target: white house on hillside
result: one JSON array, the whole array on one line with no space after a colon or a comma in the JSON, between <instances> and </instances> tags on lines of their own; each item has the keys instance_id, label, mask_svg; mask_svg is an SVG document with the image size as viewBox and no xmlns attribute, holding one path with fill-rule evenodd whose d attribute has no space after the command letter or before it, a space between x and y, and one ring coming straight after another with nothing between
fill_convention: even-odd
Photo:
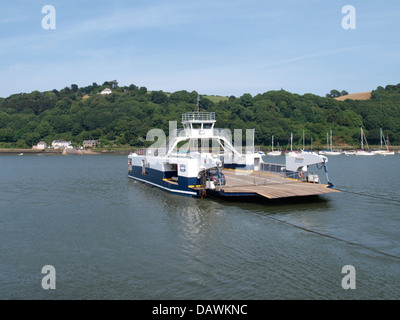
<instances>
[{"instance_id":1,"label":"white house on hillside","mask_svg":"<svg viewBox=\"0 0 400 320\"><path fill-rule=\"evenodd\" d=\"M43 141L41 141L36 144L38 145L35 145L31 148L36 149L45 149L47 147L47 143Z\"/></svg>"},{"instance_id":2,"label":"white house on hillside","mask_svg":"<svg viewBox=\"0 0 400 320\"><path fill-rule=\"evenodd\" d=\"M96 147L98 144L98 140L83 140L83 147Z\"/></svg>"},{"instance_id":3,"label":"white house on hillside","mask_svg":"<svg viewBox=\"0 0 400 320\"><path fill-rule=\"evenodd\" d=\"M112 90L108 88L103 89L100 93L100 94L104 95L107 94L111 94L112 92Z\"/></svg>"},{"instance_id":4,"label":"white house on hillside","mask_svg":"<svg viewBox=\"0 0 400 320\"><path fill-rule=\"evenodd\" d=\"M54 149L65 148L71 147L71 141L58 140L54 140L52 143L52 146Z\"/></svg>"}]
</instances>

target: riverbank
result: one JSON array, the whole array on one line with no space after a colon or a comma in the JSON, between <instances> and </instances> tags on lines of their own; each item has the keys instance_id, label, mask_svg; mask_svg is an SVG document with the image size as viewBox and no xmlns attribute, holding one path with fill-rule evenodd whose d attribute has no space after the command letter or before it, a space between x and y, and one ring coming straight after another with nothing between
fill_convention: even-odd
<instances>
[{"instance_id":1,"label":"riverbank","mask_svg":"<svg viewBox=\"0 0 400 320\"><path fill-rule=\"evenodd\" d=\"M26 149L20 148L16 149L12 149L0 148L0 155L89 155L112 154L128 154L134 150L119 150L97 149L86 149L82 150L72 149Z\"/></svg>"},{"instance_id":2,"label":"riverbank","mask_svg":"<svg viewBox=\"0 0 400 320\"><path fill-rule=\"evenodd\" d=\"M122 155L127 155L136 150L133 146L132 149L101 149L97 148L89 149L84 149L80 150L76 149L41 149L5 148L0 148L0 155L103 155L107 154ZM341 150L346 151L360 149L356 147L337 147L333 147L334 150ZM400 152L400 146L391 146L390 149L396 152ZM262 151L266 153L271 150L267 148L260 148L261 152ZM380 146L372 146L370 150L379 149ZM318 148L313 151L325 150L322 148Z\"/></svg>"}]
</instances>

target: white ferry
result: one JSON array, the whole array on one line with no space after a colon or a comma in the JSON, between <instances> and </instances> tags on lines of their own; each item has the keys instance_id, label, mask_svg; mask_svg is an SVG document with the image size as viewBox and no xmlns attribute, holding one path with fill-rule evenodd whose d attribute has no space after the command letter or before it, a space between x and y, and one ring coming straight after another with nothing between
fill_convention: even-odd
<instances>
[{"instance_id":1,"label":"white ferry","mask_svg":"<svg viewBox=\"0 0 400 320\"><path fill-rule=\"evenodd\" d=\"M260 196L268 198L275 198L305 196L332 192L336 192L328 178L326 164L329 158L310 152L306 152L293 156L286 157L286 165L265 163L260 152L254 148L254 129L246 130L246 144L242 153L241 141L242 137L233 143L230 131L213 127L216 121L214 112L197 112L183 113L182 118L183 129L173 131L170 135L168 145L162 145L145 149L140 149L128 155L128 177L173 193L195 197L214 196L219 197L246 196ZM318 175L309 172L309 166L318 164L325 169L327 184L320 184Z\"/></svg>"}]
</instances>

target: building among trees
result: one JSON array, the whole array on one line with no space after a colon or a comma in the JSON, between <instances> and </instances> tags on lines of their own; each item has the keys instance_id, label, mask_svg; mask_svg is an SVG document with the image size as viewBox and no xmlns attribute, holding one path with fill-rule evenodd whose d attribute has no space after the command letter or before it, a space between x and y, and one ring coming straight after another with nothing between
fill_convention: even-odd
<instances>
[{"instance_id":1,"label":"building among trees","mask_svg":"<svg viewBox=\"0 0 400 320\"><path fill-rule=\"evenodd\" d=\"M100 94L105 95L111 94L112 92L113 91L109 88L107 88L103 89L100 93Z\"/></svg>"},{"instance_id":2,"label":"building among trees","mask_svg":"<svg viewBox=\"0 0 400 320\"><path fill-rule=\"evenodd\" d=\"M39 142L31 148L35 149L45 149L47 147L47 143L43 141L41 141Z\"/></svg>"},{"instance_id":3,"label":"building among trees","mask_svg":"<svg viewBox=\"0 0 400 320\"><path fill-rule=\"evenodd\" d=\"M96 147L98 144L98 140L83 140L83 146L84 148L89 147Z\"/></svg>"},{"instance_id":4,"label":"building among trees","mask_svg":"<svg viewBox=\"0 0 400 320\"><path fill-rule=\"evenodd\" d=\"M53 140L52 145L51 143L52 148L57 149L61 148L65 148L72 147L71 145L71 141L57 140Z\"/></svg>"}]
</instances>

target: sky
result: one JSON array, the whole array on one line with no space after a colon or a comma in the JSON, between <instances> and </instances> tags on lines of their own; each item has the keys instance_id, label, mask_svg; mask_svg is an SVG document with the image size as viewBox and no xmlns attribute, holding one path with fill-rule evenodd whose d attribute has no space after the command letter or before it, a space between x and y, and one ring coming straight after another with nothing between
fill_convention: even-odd
<instances>
[{"instance_id":1,"label":"sky","mask_svg":"<svg viewBox=\"0 0 400 320\"><path fill-rule=\"evenodd\" d=\"M120 86L132 84L152 90L171 92L182 90L195 91L203 94L241 97L244 93L256 94L281 89L300 94L311 93L323 96L333 89L354 93L374 90L379 86L400 83L400 0L373 1L369 0L284 0L280 1L260 0L169 0L115 0L111 1L73 0L16 0L4 2L0 11L0 98L23 92L58 90L75 83L82 88L95 82L101 85L106 81L117 80ZM42 10L45 5L52 5L56 15L50 16L50 11ZM341 10L347 5L352 5L356 14ZM51 21L55 28L48 28ZM346 28L354 22L353 28Z\"/></svg>"}]
</instances>

